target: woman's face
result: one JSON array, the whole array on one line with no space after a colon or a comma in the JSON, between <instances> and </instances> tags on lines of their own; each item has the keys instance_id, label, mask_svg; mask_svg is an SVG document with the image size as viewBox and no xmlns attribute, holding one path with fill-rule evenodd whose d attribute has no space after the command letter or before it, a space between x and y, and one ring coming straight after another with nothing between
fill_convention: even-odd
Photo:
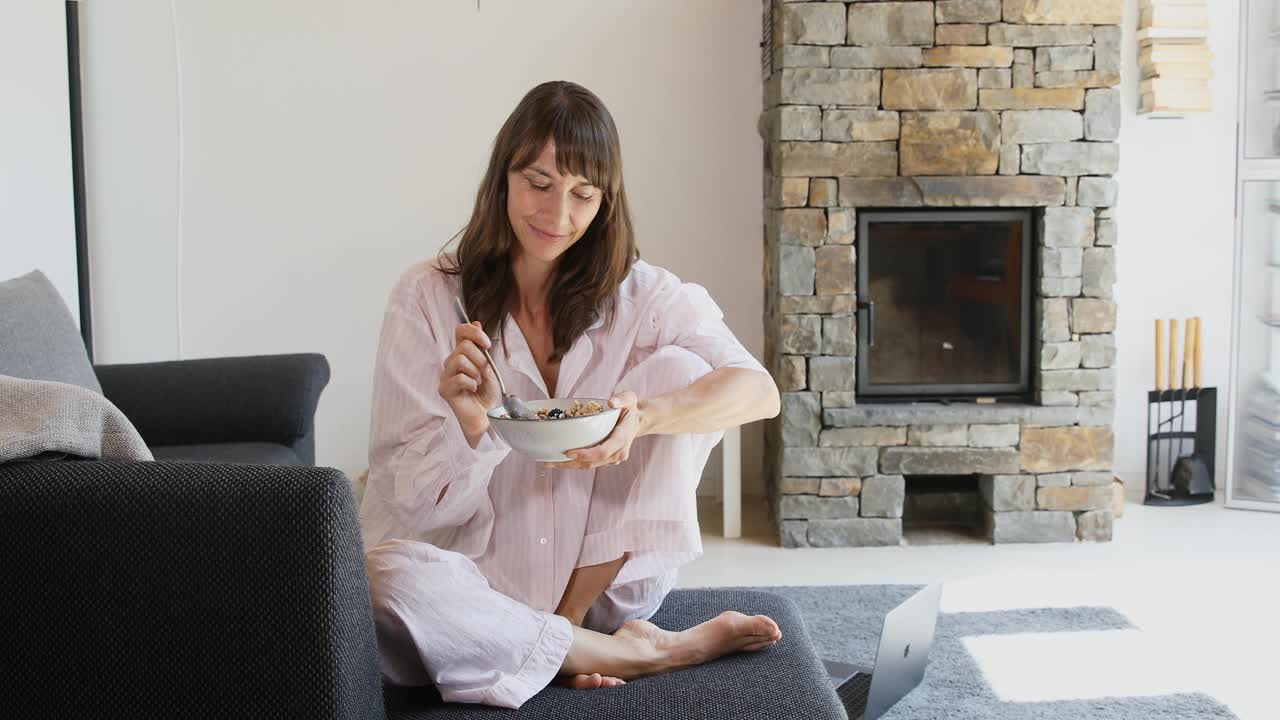
<instances>
[{"instance_id":1,"label":"woman's face","mask_svg":"<svg viewBox=\"0 0 1280 720\"><path fill-rule=\"evenodd\" d=\"M529 167L507 173L508 189L508 217L519 243L521 255L551 264L579 239L590 225L601 205L601 190L580 176L562 176L557 171L554 141L548 141L538 157Z\"/></svg>"}]
</instances>

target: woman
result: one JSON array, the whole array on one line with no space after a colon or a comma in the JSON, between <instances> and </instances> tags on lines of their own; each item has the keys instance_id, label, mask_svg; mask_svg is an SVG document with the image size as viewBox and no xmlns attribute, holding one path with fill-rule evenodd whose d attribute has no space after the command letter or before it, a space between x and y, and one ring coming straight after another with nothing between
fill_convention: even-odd
<instances>
[{"instance_id":1,"label":"woman","mask_svg":"<svg viewBox=\"0 0 1280 720\"><path fill-rule=\"evenodd\" d=\"M707 457L725 428L777 415L780 395L770 375L735 339L706 291L638 259L622 177L619 139L612 118L596 96L571 82L549 82L530 90L501 129L472 214L454 253L410 267L390 293L376 365L368 485L361 511L371 590L384 673L394 684L434 684L446 700L516 708L556 678L583 689L615 686L631 678L687 667L732 652L764 649L781 638L771 618L728 612L682 633L666 632L647 622L674 584L677 568L701 554L694 493ZM488 348L511 393L523 398L606 397L621 411L616 427L599 445L570 452L571 462L541 465L512 451L489 427L486 411L500 404L496 378L480 349ZM460 296L473 324L458 325L451 303Z\"/></svg>"}]
</instances>

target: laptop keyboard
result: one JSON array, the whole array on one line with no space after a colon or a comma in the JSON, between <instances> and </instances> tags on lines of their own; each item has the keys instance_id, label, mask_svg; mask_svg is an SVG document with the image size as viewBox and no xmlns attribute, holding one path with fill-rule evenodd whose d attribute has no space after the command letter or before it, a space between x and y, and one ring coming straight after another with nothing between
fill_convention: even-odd
<instances>
[{"instance_id":1,"label":"laptop keyboard","mask_svg":"<svg viewBox=\"0 0 1280 720\"><path fill-rule=\"evenodd\" d=\"M865 710L872 678L872 674L860 672L843 683L837 689L837 693L850 718L855 719L861 717Z\"/></svg>"}]
</instances>

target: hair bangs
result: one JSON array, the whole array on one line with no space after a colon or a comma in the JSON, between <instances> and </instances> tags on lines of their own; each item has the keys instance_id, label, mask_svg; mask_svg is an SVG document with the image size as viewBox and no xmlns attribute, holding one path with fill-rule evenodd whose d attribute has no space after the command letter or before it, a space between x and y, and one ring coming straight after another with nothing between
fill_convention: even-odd
<instances>
[{"instance_id":1,"label":"hair bangs","mask_svg":"<svg viewBox=\"0 0 1280 720\"><path fill-rule=\"evenodd\" d=\"M557 167L561 174L571 174L583 177L594 186L606 193L612 192L617 186L616 179L620 173L610 140L610 134L606 128L599 127L584 112L577 116L566 108L566 112L558 114L553 132L556 148Z\"/></svg>"},{"instance_id":2,"label":"hair bangs","mask_svg":"<svg viewBox=\"0 0 1280 720\"><path fill-rule=\"evenodd\" d=\"M538 158L548 140L555 143L556 169L560 174L581 176L604 193L610 194L618 187L621 170L610 140L612 133L600 124L585 107L574 107L573 102L556 103L553 111L541 117L534 123L514 154L511 169L518 170L528 167Z\"/></svg>"}]
</instances>

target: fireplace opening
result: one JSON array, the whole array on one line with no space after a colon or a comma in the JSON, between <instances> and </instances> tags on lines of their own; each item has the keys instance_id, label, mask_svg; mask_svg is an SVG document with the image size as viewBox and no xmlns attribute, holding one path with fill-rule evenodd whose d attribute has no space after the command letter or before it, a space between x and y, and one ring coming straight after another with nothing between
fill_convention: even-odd
<instances>
[{"instance_id":1,"label":"fireplace opening","mask_svg":"<svg viewBox=\"0 0 1280 720\"><path fill-rule=\"evenodd\" d=\"M857 238L858 307L856 392L860 400L970 399L982 396L1026 400L1030 390L1032 218L1030 209L988 209L974 210L860 211Z\"/></svg>"},{"instance_id":2,"label":"fireplace opening","mask_svg":"<svg viewBox=\"0 0 1280 720\"><path fill-rule=\"evenodd\" d=\"M984 544L989 542L982 514L982 504L977 475L906 476L903 512L903 536L905 544L912 545L969 543Z\"/></svg>"}]
</instances>

